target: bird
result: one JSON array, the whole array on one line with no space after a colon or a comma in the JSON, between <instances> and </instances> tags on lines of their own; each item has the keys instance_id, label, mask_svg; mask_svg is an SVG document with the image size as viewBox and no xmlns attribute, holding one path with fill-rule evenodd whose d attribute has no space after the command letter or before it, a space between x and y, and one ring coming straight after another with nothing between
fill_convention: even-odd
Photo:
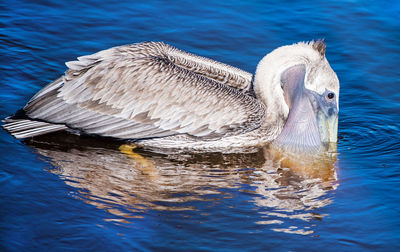
<instances>
[{"instance_id":1,"label":"bird","mask_svg":"<svg viewBox=\"0 0 400 252\"><path fill-rule=\"evenodd\" d=\"M89 55L78 57L76 61L65 62L68 68L64 74L43 88L33 96L25 106L14 115L3 120L5 129L17 139L24 139L59 131L67 131L77 134L112 138L133 143L139 146L163 149L179 149L189 151L231 151L262 146L271 144L284 151L296 153L311 153L318 152L330 143L336 143L337 139L340 83L337 76L325 56L326 46L324 39L307 42L299 42L289 45L280 46L264 56L258 64L254 75L238 68L181 50L163 42L144 42L114 47Z\"/></svg>"}]
</instances>

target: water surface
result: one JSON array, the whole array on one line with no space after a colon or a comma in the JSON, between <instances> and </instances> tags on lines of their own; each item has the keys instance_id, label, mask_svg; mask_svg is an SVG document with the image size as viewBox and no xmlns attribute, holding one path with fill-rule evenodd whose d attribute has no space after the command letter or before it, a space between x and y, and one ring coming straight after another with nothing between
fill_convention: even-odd
<instances>
[{"instance_id":1,"label":"water surface","mask_svg":"<svg viewBox=\"0 0 400 252\"><path fill-rule=\"evenodd\" d=\"M325 38L327 45L326 54L341 83L338 156L311 172L287 168L271 157L266 149L246 154L198 154L158 153L120 148L120 143L60 134L24 141L14 139L4 131L0 131L0 250L9 251L116 251L120 250L223 251L303 251L363 251L367 250L400 251L400 125L400 43L400 4L395 1L344 1L282 1L279 5L262 1L198 2L177 2L149 1L141 4L121 1L12 1L0 2L0 117L4 118L21 107L42 87L65 71L64 62L113 46L144 41L164 41L184 50L215 59L253 73L260 58L276 47L300 41Z\"/></svg>"}]
</instances>

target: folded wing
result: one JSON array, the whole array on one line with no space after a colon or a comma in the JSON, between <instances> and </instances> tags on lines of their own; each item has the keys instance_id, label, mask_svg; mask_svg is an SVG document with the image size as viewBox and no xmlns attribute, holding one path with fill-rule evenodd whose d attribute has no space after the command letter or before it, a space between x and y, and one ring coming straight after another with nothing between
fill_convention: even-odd
<instances>
[{"instance_id":1,"label":"folded wing","mask_svg":"<svg viewBox=\"0 0 400 252\"><path fill-rule=\"evenodd\" d=\"M67 63L68 69L63 77L50 84L37 93L23 109L30 118L57 124L64 124L70 128L79 130L86 133L125 139L134 139L159 137L182 134L205 138L216 138L228 135L234 135L250 131L260 126L264 119L265 109L264 105L248 93L251 80L251 74L218 62L181 51L164 43L148 42L111 48L92 55L84 56Z\"/></svg>"}]
</instances>

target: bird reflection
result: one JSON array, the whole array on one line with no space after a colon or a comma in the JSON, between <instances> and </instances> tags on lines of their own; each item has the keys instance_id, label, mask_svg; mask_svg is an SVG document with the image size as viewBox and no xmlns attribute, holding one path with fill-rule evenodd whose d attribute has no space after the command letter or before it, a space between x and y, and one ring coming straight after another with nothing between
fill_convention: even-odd
<instances>
[{"instance_id":1,"label":"bird reflection","mask_svg":"<svg viewBox=\"0 0 400 252\"><path fill-rule=\"evenodd\" d=\"M261 219L258 224L273 225L273 230L290 233L309 234L314 231L298 227L284 227L285 219L298 219L306 222L316 218L323 218L323 214L316 213L318 209L331 203L328 192L338 187L334 164L336 159L334 155L327 155L304 160L283 155L265 147L253 153L232 154L212 153L199 154L179 153L154 153L144 149L137 149L132 145L123 145L119 142L75 136L68 134L52 134L27 140L26 144L32 147L49 162L53 165L49 171L60 176L66 184L78 189L80 198L86 202L111 213L116 217L113 221L129 222L133 218L143 218L142 213L149 209L168 211L197 210L191 202L200 201L215 200L210 194L223 199L222 189L235 189L250 195L249 201L259 207Z\"/></svg>"}]
</instances>

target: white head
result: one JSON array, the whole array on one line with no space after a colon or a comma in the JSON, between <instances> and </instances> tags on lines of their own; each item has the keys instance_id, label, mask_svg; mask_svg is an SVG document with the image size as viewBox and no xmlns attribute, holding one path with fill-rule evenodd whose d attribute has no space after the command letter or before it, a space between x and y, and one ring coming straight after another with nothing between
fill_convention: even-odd
<instances>
[{"instance_id":1,"label":"white head","mask_svg":"<svg viewBox=\"0 0 400 252\"><path fill-rule=\"evenodd\" d=\"M339 99L339 81L336 74L330 66L325 56L325 42L319 41L307 43L302 42L287 46L279 47L264 57L258 64L254 79L254 90L258 98L264 102L267 108L266 120L279 125L284 125L274 143L279 146L297 152L305 150L314 151L325 143L337 141L337 119Z\"/></svg>"}]
</instances>

